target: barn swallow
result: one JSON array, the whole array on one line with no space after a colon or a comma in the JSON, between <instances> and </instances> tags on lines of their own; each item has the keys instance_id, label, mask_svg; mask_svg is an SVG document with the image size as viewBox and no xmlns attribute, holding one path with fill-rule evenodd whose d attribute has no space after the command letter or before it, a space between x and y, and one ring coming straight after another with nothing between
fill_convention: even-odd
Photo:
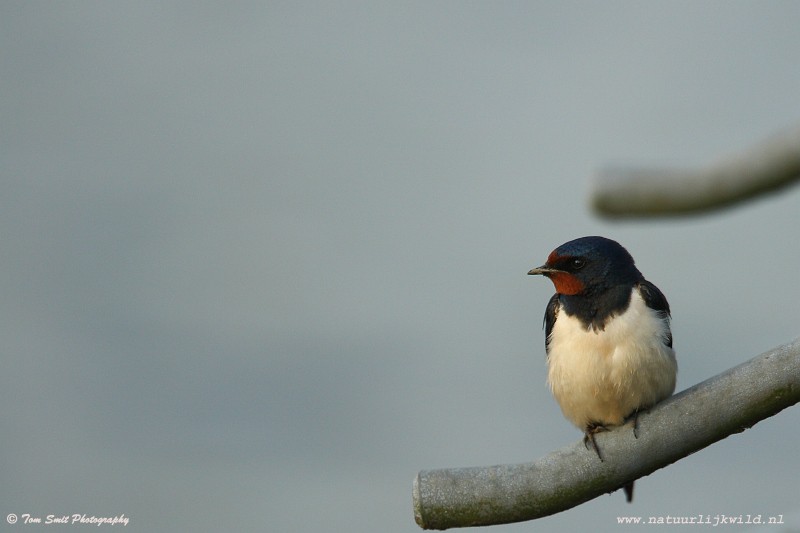
<instances>
[{"instance_id":1,"label":"barn swallow","mask_svg":"<svg viewBox=\"0 0 800 533\"><path fill-rule=\"evenodd\" d=\"M593 436L597 433L632 419L634 436L638 436L636 422L638 413L671 396L676 386L677 365L670 327L670 307L663 293L640 273L627 250L615 241L600 236L590 236L569 241L551 252L545 264L529 271L528 275L543 275L553 282L556 292L547 305L544 319L548 384L565 417L584 432L584 443L594 449L602 462L603 458ZM633 481L624 487L627 501L632 502L633 486Z\"/></svg>"}]
</instances>

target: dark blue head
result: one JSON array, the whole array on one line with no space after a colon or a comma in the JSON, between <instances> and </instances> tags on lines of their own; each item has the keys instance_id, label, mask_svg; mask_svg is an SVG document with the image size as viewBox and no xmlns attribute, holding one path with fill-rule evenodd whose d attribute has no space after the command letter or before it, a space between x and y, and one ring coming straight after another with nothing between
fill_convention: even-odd
<instances>
[{"instance_id":1,"label":"dark blue head","mask_svg":"<svg viewBox=\"0 0 800 533\"><path fill-rule=\"evenodd\" d=\"M613 287L621 285L632 285L644 278L635 265L632 256L617 242L603 237L590 236L576 239L563 244L550 253L546 263L542 266L528 271L531 275L540 274L550 278L559 294L572 295L590 295L599 294Z\"/></svg>"}]
</instances>

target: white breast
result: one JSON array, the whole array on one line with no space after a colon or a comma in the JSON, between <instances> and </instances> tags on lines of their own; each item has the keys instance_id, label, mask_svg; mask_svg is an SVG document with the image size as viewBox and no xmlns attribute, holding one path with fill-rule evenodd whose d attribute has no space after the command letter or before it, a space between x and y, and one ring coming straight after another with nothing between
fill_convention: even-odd
<instances>
[{"instance_id":1,"label":"white breast","mask_svg":"<svg viewBox=\"0 0 800 533\"><path fill-rule=\"evenodd\" d=\"M548 364L548 383L566 418L582 430L591 424L619 425L637 409L646 409L672 394L675 388L677 367L674 351L663 343L669 334L669 321L660 317L657 312L647 307L638 291L634 289L628 310L608 321L604 330L587 329L578 318L569 316L562 310L558 314L549 339Z\"/></svg>"}]
</instances>

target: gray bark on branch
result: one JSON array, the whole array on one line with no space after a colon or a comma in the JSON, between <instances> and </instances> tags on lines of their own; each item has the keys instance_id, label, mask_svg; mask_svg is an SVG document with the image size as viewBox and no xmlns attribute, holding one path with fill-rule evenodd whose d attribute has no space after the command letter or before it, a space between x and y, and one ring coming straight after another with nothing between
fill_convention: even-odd
<instances>
[{"instance_id":1,"label":"gray bark on branch","mask_svg":"<svg viewBox=\"0 0 800 533\"><path fill-rule=\"evenodd\" d=\"M733 434L738 433L800 401L800 337L711 378L666 400L639 416L638 440L629 424L597 435L597 442L604 455L603 462L580 441L556 451L532 463L421 471L413 483L413 504L416 523L424 529L440 529L501 524L524 521L555 514L622 487L626 483L651 473Z\"/></svg>"},{"instance_id":2,"label":"gray bark on branch","mask_svg":"<svg viewBox=\"0 0 800 533\"><path fill-rule=\"evenodd\" d=\"M601 173L594 185L591 202L596 213L607 218L677 216L710 212L780 189L800 180L800 127L775 136L743 152L698 170L608 170Z\"/></svg>"}]
</instances>

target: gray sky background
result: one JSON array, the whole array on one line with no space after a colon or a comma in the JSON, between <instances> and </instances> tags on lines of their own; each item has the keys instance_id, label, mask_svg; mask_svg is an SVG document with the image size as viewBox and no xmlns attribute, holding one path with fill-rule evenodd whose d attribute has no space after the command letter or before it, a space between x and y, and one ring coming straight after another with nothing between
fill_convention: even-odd
<instances>
[{"instance_id":1,"label":"gray sky background","mask_svg":"<svg viewBox=\"0 0 800 533\"><path fill-rule=\"evenodd\" d=\"M703 165L800 121L800 2L669 2L342 3L6 2L0 6L0 144L1 336L4 344L0 391L4 441L0 473L0 517L9 513L127 515L135 531L414 532L410 483L420 469L528 462L581 437L562 417L545 384L542 315L553 286L525 275L556 246L580 235L601 234L621 241L671 302L681 390L798 335L800 190L794 189L719 215L678 221L609 223L596 219L586 208L591 177L605 166ZM538 522L493 528L499 532L613 530L618 515L783 514L796 532L800 527L796 464L800 413L792 409L639 481L634 506L618 492Z\"/></svg>"}]
</instances>

